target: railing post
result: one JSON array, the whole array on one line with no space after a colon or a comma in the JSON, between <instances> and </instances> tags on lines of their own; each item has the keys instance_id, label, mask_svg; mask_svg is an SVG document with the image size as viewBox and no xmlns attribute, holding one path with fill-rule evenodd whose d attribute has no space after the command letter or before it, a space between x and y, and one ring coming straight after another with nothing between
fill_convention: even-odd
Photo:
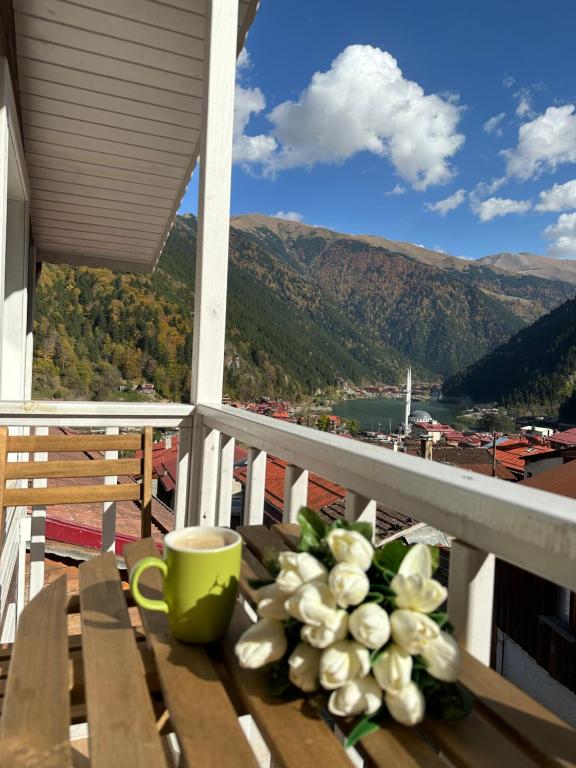
<instances>
[{"instance_id":1,"label":"railing post","mask_svg":"<svg viewBox=\"0 0 576 768\"><path fill-rule=\"evenodd\" d=\"M376 501L350 491L346 493L345 510L345 518L350 522L354 522L358 521L367 522L372 525L373 533L373 540L375 540L376 530Z\"/></svg>"},{"instance_id":2,"label":"railing post","mask_svg":"<svg viewBox=\"0 0 576 768\"><path fill-rule=\"evenodd\" d=\"M189 494L190 490L189 486L192 448L192 427L180 427L179 432L178 463L174 505L175 515L175 528L180 528L186 526L186 520Z\"/></svg>"},{"instance_id":3,"label":"railing post","mask_svg":"<svg viewBox=\"0 0 576 768\"><path fill-rule=\"evenodd\" d=\"M192 439L192 458L190 472L190 490L186 520L186 525L194 525L211 526L215 525L218 483L220 435L219 431L204 427L201 415L195 415Z\"/></svg>"},{"instance_id":4,"label":"railing post","mask_svg":"<svg viewBox=\"0 0 576 768\"><path fill-rule=\"evenodd\" d=\"M492 619L494 590L495 556L476 549L458 540L453 540L450 555L448 612L450 620L454 627L456 636L469 653L487 666L490 665L492 638Z\"/></svg>"},{"instance_id":5,"label":"railing post","mask_svg":"<svg viewBox=\"0 0 576 768\"><path fill-rule=\"evenodd\" d=\"M108 551L115 552L116 522L116 502L105 501L103 504L102 529L102 535L101 550L104 552ZM106 460L111 460L118 459L118 451L105 451L104 455ZM117 485L117 476L106 476L104 479L104 485ZM105 431L107 435L119 435L119 427L106 427Z\"/></svg>"},{"instance_id":6,"label":"railing post","mask_svg":"<svg viewBox=\"0 0 576 768\"><path fill-rule=\"evenodd\" d=\"M46 524L46 507L37 505L32 507L32 512L30 534L30 576L29 597L30 601L43 587L44 579L45 540ZM47 479L43 478L33 479L33 487L42 488L47 487ZM47 461L49 455L44 452L34 453L34 461ZM35 428L35 435L40 436L49 434L49 428L40 426Z\"/></svg>"},{"instance_id":7,"label":"railing post","mask_svg":"<svg viewBox=\"0 0 576 768\"><path fill-rule=\"evenodd\" d=\"M233 471L235 439L227 435L221 434L220 439L220 457L218 498L217 521L217 526L229 527L231 519L232 487L233 483Z\"/></svg>"},{"instance_id":8,"label":"railing post","mask_svg":"<svg viewBox=\"0 0 576 768\"><path fill-rule=\"evenodd\" d=\"M287 464L285 473L283 522L288 523L296 523L298 514L301 507L306 506L308 491L308 481L309 475L308 471L292 464Z\"/></svg>"},{"instance_id":9,"label":"railing post","mask_svg":"<svg viewBox=\"0 0 576 768\"><path fill-rule=\"evenodd\" d=\"M243 523L247 525L263 524L264 512L266 468L267 458L266 452L253 448L249 448L248 453L247 476L246 486L244 518Z\"/></svg>"}]
</instances>

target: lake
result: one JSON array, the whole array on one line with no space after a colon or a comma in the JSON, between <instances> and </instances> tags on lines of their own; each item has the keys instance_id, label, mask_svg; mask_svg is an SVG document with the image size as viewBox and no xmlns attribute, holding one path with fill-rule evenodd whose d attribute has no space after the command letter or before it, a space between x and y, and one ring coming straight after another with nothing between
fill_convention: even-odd
<instances>
[{"instance_id":1,"label":"lake","mask_svg":"<svg viewBox=\"0 0 576 768\"><path fill-rule=\"evenodd\" d=\"M362 429L375 431L379 430L388 431L390 427L395 431L399 423L404 422L405 400L383 399L355 399L342 401L334 405L332 409L333 413L341 417L357 419ZM419 410L427 411L433 418L442 423L453 424L455 419L462 411L462 407L457 404L433 400L412 403L412 411Z\"/></svg>"}]
</instances>

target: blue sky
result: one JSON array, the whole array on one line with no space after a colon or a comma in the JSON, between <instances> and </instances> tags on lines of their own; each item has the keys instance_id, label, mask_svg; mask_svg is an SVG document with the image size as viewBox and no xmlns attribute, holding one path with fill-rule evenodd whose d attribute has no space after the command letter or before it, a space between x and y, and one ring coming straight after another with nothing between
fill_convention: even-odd
<instances>
[{"instance_id":1,"label":"blue sky","mask_svg":"<svg viewBox=\"0 0 576 768\"><path fill-rule=\"evenodd\" d=\"M576 2L561 0L510 2L487 0L406 0L402 3L379 0L338 1L262 0L238 73L232 213L295 213L304 222L352 233L368 233L417 243L471 259L503 251L524 251L576 259L576 77L573 35L576 27ZM182 211L196 211L195 181L184 199Z\"/></svg>"}]
</instances>

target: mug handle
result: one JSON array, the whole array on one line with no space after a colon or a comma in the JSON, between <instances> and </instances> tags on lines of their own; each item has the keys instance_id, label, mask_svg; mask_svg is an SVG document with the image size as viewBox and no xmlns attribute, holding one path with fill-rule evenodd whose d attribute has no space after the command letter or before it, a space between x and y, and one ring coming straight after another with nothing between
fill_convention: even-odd
<instances>
[{"instance_id":1,"label":"mug handle","mask_svg":"<svg viewBox=\"0 0 576 768\"><path fill-rule=\"evenodd\" d=\"M163 579L165 579L168 569L166 562L160 558L151 556L142 559L134 567L130 575L130 587L134 598L137 604L141 607L148 610L163 612L169 614L169 607L166 601L148 598L141 594L139 586L139 579L143 571L151 567L157 567L162 573Z\"/></svg>"}]
</instances>

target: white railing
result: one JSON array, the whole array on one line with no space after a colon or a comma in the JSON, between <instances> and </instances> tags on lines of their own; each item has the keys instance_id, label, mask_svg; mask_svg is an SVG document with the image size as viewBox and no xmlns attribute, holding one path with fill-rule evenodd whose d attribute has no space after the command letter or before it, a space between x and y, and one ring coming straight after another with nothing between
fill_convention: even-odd
<instances>
[{"instance_id":1,"label":"white railing","mask_svg":"<svg viewBox=\"0 0 576 768\"><path fill-rule=\"evenodd\" d=\"M169 403L156 404L112 402L107 403L52 401L34 401L30 402L0 402L0 426L34 429L36 434L47 434L50 427L92 428L104 428L107 434L118 434L121 428L141 429L146 426L179 430L179 450L178 473L175 508L175 525L184 525L186 519L188 478L194 410L192 405ZM24 607L26 550L30 549L30 575L28 589L30 599L42 588L44 581L46 509L34 506L30 517L24 509L5 516L10 528L6 532L0 560L0 624L4 623L3 640L10 640L14 629L12 617L17 617ZM114 502L102 502L102 551L114 551L116 539L116 506ZM47 460L47 454L34 454L35 461ZM117 477L105 477L105 484L116 484ZM116 458L118 453L106 451L106 459ZM36 478L34 485L46 485L46 480Z\"/></svg>"},{"instance_id":2,"label":"white railing","mask_svg":"<svg viewBox=\"0 0 576 768\"><path fill-rule=\"evenodd\" d=\"M311 471L347 489L346 517L374 521L376 501L442 530L453 538L450 573L450 615L461 640L473 654L488 664L490 651L495 556L572 590L576 590L576 504L573 500L363 443L227 407L197 405L195 430L201 428L205 444L212 444L219 434L225 449L194 456L194 465L206 472L208 463L219 462L219 468L209 467L209 471L227 479L232 471L229 446L232 438L249 447L244 521L251 524L263 522L265 462L267 452L287 461L284 521L292 522L298 509L306 500L306 472ZM229 498L224 504L221 493L218 520L223 524L222 509L230 509ZM211 511L198 509L197 513L205 523ZM220 487L230 487L221 480Z\"/></svg>"}]
</instances>

